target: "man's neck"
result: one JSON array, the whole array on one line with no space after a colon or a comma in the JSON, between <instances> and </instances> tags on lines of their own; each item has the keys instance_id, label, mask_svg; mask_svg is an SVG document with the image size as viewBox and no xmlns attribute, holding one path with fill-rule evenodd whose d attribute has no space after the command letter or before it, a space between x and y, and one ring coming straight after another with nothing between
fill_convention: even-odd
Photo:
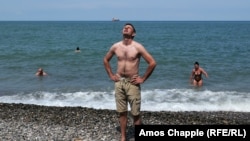
<instances>
[{"instance_id":1,"label":"man's neck","mask_svg":"<svg viewBox=\"0 0 250 141\"><path fill-rule=\"evenodd\" d=\"M123 44L126 45L130 45L132 43L132 39L123 39Z\"/></svg>"},{"instance_id":2,"label":"man's neck","mask_svg":"<svg viewBox=\"0 0 250 141\"><path fill-rule=\"evenodd\" d=\"M126 45L130 45L132 43L133 39L131 35L123 35L123 44Z\"/></svg>"}]
</instances>

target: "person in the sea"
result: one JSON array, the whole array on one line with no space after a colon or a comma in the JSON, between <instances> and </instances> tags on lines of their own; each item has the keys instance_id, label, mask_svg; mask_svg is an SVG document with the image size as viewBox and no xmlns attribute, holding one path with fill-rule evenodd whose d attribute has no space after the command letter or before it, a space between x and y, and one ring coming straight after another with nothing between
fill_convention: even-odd
<instances>
[{"instance_id":1,"label":"person in the sea","mask_svg":"<svg viewBox=\"0 0 250 141\"><path fill-rule=\"evenodd\" d=\"M105 69L110 79L114 81L115 91L116 109L119 114L119 120L121 131L121 141L126 141L126 135L128 107L127 104L129 103L131 111L133 118L134 125L140 125L142 122L140 110L141 106L141 84L143 83L150 77L156 66L156 62L152 55L148 52L142 44L133 40L136 34L136 30L134 26L130 23L126 23L123 27L122 31L123 39L120 41L112 45L107 53L104 58L103 61ZM146 61L148 65L143 75L141 77L139 74L139 66L141 57ZM110 63L110 61L114 55L117 57L117 68L115 74L112 70Z\"/></svg>"},{"instance_id":2,"label":"person in the sea","mask_svg":"<svg viewBox=\"0 0 250 141\"><path fill-rule=\"evenodd\" d=\"M75 50L76 53L81 52L80 48L78 46Z\"/></svg>"},{"instance_id":3,"label":"person in the sea","mask_svg":"<svg viewBox=\"0 0 250 141\"><path fill-rule=\"evenodd\" d=\"M44 76L48 74L45 72L44 72L43 68L38 68L37 73L36 71L36 76Z\"/></svg>"},{"instance_id":4,"label":"person in the sea","mask_svg":"<svg viewBox=\"0 0 250 141\"><path fill-rule=\"evenodd\" d=\"M203 84L202 75L203 73L206 77L207 78L208 78L208 74L204 69L199 66L199 62L195 62L194 64L194 68L192 70L190 77L190 82L195 86L202 86Z\"/></svg>"}]
</instances>

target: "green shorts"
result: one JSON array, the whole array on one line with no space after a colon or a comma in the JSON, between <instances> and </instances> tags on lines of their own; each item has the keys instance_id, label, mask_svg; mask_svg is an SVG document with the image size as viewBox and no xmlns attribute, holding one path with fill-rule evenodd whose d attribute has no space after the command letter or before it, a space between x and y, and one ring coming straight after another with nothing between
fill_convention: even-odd
<instances>
[{"instance_id":1,"label":"green shorts","mask_svg":"<svg viewBox=\"0 0 250 141\"><path fill-rule=\"evenodd\" d=\"M128 106L127 104L129 103L131 111L131 113L133 116L137 116L140 115L141 99L141 89L140 85L135 85L131 84L128 78L121 78L120 81L116 82L115 83L115 96L117 112L121 113L124 112L128 111Z\"/></svg>"}]
</instances>

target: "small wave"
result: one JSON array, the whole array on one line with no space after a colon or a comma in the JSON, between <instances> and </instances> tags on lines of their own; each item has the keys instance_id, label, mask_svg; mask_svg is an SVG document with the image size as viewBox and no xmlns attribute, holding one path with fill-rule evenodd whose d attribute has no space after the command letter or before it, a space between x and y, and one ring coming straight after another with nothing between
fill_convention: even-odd
<instances>
[{"instance_id":1,"label":"small wave","mask_svg":"<svg viewBox=\"0 0 250 141\"><path fill-rule=\"evenodd\" d=\"M142 91L142 110L145 111L231 111L250 112L250 93L243 92L229 91L217 91L188 89L156 89L152 90L148 90ZM25 93L20 93L13 95L6 95L0 97L0 102L9 103L15 103L32 104L50 106L61 106L59 107L68 106L77 106L93 108L98 109L109 109L114 110L116 106L115 107L115 102L114 91L109 92L97 91L89 91L83 92L83 91L71 93L62 93L48 92L38 91L38 92L23 94Z\"/></svg>"}]
</instances>

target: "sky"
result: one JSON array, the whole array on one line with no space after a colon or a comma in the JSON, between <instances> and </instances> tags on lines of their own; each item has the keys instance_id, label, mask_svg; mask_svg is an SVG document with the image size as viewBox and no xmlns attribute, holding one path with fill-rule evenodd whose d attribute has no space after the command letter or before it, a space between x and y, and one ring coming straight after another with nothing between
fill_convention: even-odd
<instances>
[{"instance_id":1,"label":"sky","mask_svg":"<svg viewBox=\"0 0 250 141\"><path fill-rule=\"evenodd\" d=\"M122 0L53 0L0 0L0 21L111 21L113 17L118 18L121 20L142 21L250 21L250 0Z\"/></svg>"}]
</instances>

